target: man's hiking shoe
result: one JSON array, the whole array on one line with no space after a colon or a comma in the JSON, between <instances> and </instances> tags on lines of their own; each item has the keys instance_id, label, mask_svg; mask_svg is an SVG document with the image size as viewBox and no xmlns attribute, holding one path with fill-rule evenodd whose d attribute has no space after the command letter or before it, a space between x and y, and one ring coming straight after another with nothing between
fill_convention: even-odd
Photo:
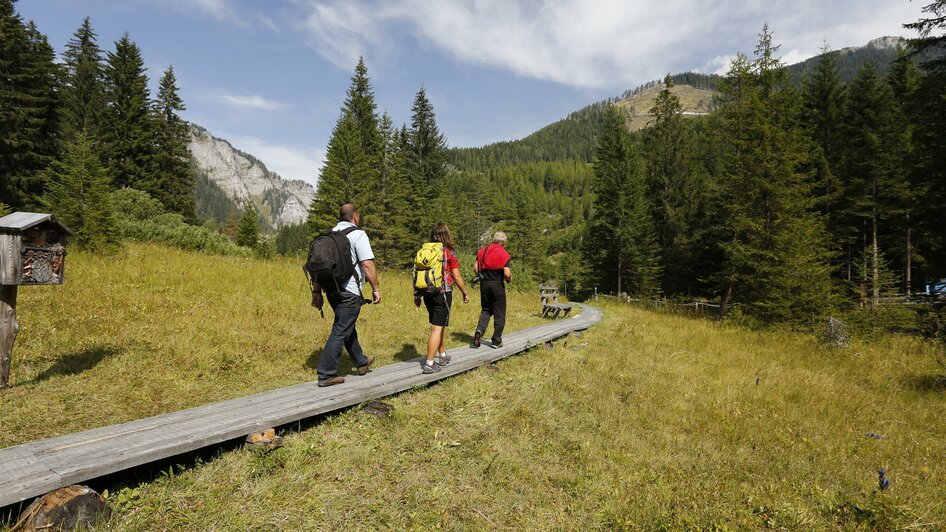
<instances>
[{"instance_id":1,"label":"man's hiking shoe","mask_svg":"<svg viewBox=\"0 0 946 532\"><path fill-rule=\"evenodd\" d=\"M493 340L490 345L492 348L497 349L503 347L503 342L500 340Z\"/></svg>"},{"instance_id":2,"label":"man's hiking shoe","mask_svg":"<svg viewBox=\"0 0 946 532\"><path fill-rule=\"evenodd\" d=\"M436 363L429 365L424 362L423 369L423 374L431 374L436 373L441 371L441 367Z\"/></svg>"},{"instance_id":3,"label":"man's hiking shoe","mask_svg":"<svg viewBox=\"0 0 946 532\"><path fill-rule=\"evenodd\" d=\"M362 366L357 366L357 375L364 375L368 372L369 368L373 363L375 359L369 356L366 363Z\"/></svg>"},{"instance_id":4,"label":"man's hiking shoe","mask_svg":"<svg viewBox=\"0 0 946 532\"><path fill-rule=\"evenodd\" d=\"M345 381L344 377L340 376L336 376L326 379L321 379L317 382L318 387L325 387L344 383Z\"/></svg>"},{"instance_id":5,"label":"man's hiking shoe","mask_svg":"<svg viewBox=\"0 0 946 532\"><path fill-rule=\"evenodd\" d=\"M481 341L482 333L478 331L476 331L473 338L472 347L477 348L481 347Z\"/></svg>"},{"instance_id":6,"label":"man's hiking shoe","mask_svg":"<svg viewBox=\"0 0 946 532\"><path fill-rule=\"evenodd\" d=\"M444 352L437 357L435 359L434 363L438 365L443 366L448 365L452 357Z\"/></svg>"}]
</instances>

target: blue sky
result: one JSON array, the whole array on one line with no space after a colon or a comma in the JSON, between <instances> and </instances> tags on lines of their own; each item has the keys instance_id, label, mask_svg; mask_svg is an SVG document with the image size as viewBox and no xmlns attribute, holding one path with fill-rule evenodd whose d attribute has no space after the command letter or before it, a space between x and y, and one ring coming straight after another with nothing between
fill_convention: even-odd
<instances>
[{"instance_id":1,"label":"blue sky","mask_svg":"<svg viewBox=\"0 0 946 532\"><path fill-rule=\"evenodd\" d=\"M365 56L380 110L387 110L397 124L409 121L412 96L424 84L450 146L474 146L523 136L587 104L617 94L672 71L722 72L737 51L751 52L763 23L769 22L786 62L793 63L815 55L825 40L834 48L857 46L882 35L914 36L901 25L918 19L927 0L561 0L557 1L463 0L21 0L15 5L24 18L34 20L59 53L87 15L105 51L126 31L141 48L153 85L168 65L174 67L187 108L183 116L254 155L284 177L314 182L358 56Z\"/></svg>"}]
</instances>

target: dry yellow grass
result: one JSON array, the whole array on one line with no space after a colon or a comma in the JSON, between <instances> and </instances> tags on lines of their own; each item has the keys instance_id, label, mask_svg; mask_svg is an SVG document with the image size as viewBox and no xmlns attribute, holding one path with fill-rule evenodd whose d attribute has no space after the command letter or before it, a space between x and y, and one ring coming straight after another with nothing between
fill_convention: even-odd
<instances>
[{"instance_id":1,"label":"dry yellow grass","mask_svg":"<svg viewBox=\"0 0 946 532\"><path fill-rule=\"evenodd\" d=\"M628 129L634 131L647 127L652 119L651 110L654 106L657 97L663 87L659 85L644 90L627 99L616 102L615 106L625 112ZM708 114L714 94L712 90L696 88L688 85L676 85L671 88L671 93L678 97L685 115L698 114Z\"/></svg>"},{"instance_id":2,"label":"dry yellow grass","mask_svg":"<svg viewBox=\"0 0 946 532\"><path fill-rule=\"evenodd\" d=\"M118 256L105 258L72 251L67 260L66 284L59 287L25 287L20 290L18 313L22 329L13 353L12 387L0 392L0 447L167 412L315 379L314 366L331 324L331 310L327 308L324 322L311 306L299 260L281 258L266 260L214 256L149 245L130 245ZM413 306L408 275L381 271L383 304L364 308L358 331L366 352L376 357L381 366L425 350L427 314ZM468 306L456 301L447 345L460 345L473 330L479 310L478 296ZM537 295L511 292L510 328L537 323ZM342 356L344 370L351 368L346 355Z\"/></svg>"}]
</instances>

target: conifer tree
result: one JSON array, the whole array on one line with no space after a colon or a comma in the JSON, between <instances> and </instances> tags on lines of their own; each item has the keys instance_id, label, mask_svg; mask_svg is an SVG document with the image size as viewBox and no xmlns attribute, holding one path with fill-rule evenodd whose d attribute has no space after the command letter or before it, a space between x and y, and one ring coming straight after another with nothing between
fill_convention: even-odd
<instances>
[{"instance_id":1,"label":"conifer tree","mask_svg":"<svg viewBox=\"0 0 946 532\"><path fill-rule=\"evenodd\" d=\"M351 116L357 125L362 148L368 163L367 172L363 177L361 186L370 187L375 183L383 163L384 140L382 131L380 127L377 109L364 58L360 57L355 69L342 111Z\"/></svg>"},{"instance_id":2,"label":"conifer tree","mask_svg":"<svg viewBox=\"0 0 946 532\"><path fill-rule=\"evenodd\" d=\"M13 0L0 0L0 201L17 208L31 205L42 190L41 172L58 153L58 103L57 90L58 68L54 62L54 54L45 37L38 31L33 23L26 24L15 10Z\"/></svg>"},{"instance_id":3,"label":"conifer tree","mask_svg":"<svg viewBox=\"0 0 946 532\"><path fill-rule=\"evenodd\" d=\"M187 125L178 114L186 108L179 94L172 66L168 68L162 77L154 107L154 115L156 127L156 151L154 159L154 174L148 184L148 192L162 203L169 212L176 212L191 220L195 219L195 205L194 196L195 182L190 168L189 135Z\"/></svg>"},{"instance_id":4,"label":"conifer tree","mask_svg":"<svg viewBox=\"0 0 946 532\"><path fill-rule=\"evenodd\" d=\"M105 139L108 155L108 165L113 177L115 186L136 188L154 195L156 191L153 177L155 148L154 143L155 126L152 114L147 74L140 50L126 32L115 44L115 51L108 53L105 74L107 107L105 129Z\"/></svg>"},{"instance_id":5,"label":"conifer tree","mask_svg":"<svg viewBox=\"0 0 946 532\"><path fill-rule=\"evenodd\" d=\"M47 190L43 199L44 206L74 232L76 242L80 247L96 251L106 250L117 242L118 237L109 197L110 187L110 178L99 158L98 149L93 140L80 131L75 138L67 143L61 160L54 161L44 174L47 184Z\"/></svg>"},{"instance_id":6,"label":"conifer tree","mask_svg":"<svg viewBox=\"0 0 946 532\"><path fill-rule=\"evenodd\" d=\"M372 245L379 263L384 266L407 266L417 238L408 231L410 216L410 188L406 172L406 156L399 142L399 135L389 115L384 113L380 124L383 142L380 172L376 184L372 189L373 200L362 221L362 225L369 231L372 237Z\"/></svg>"},{"instance_id":7,"label":"conifer tree","mask_svg":"<svg viewBox=\"0 0 946 532\"><path fill-rule=\"evenodd\" d=\"M238 245L256 249L259 243L259 218L258 213L252 201L248 200L244 206L244 211L239 223L236 236L236 242Z\"/></svg>"},{"instance_id":8,"label":"conifer tree","mask_svg":"<svg viewBox=\"0 0 946 532\"><path fill-rule=\"evenodd\" d=\"M698 276L695 269L694 259L698 258L696 247L698 238L702 201L704 194L699 162L694 156L694 139L692 130L682 117L682 106L677 96L672 93L673 80L668 74L651 110L653 117L652 126L642 132L647 171L647 193L652 205L655 226L662 252L663 276L662 284L664 291L669 293L688 292L695 289Z\"/></svg>"},{"instance_id":9,"label":"conifer tree","mask_svg":"<svg viewBox=\"0 0 946 532\"><path fill-rule=\"evenodd\" d=\"M639 157L629 140L623 116L613 105L605 111L603 130L598 136L592 188L596 197L588 225L585 253L600 289L646 296L657 292L660 272L659 253L653 223L645 198L643 168Z\"/></svg>"},{"instance_id":10,"label":"conifer tree","mask_svg":"<svg viewBox=\"0 0 946 532\"><path fill-rule=\"evenodd\" d=\"M433 107L426 95L425 88L421 87L415 97L412 107L411 127L408 132L409 153L408 162L408 169L412 184L414 202L419 205L429 205L444 192L446 172L445 168L447 144L437 125ZM412 228L415 232L422 231L440 219L439 214L421 209L422 215L416 219L420 221L420 226Z\"/></svg>"},{"instance_id":11,"label":"conifer tree","mask_svg":"<svg viewBox=\"0 0 946 532\"><path fill-rule=\"evenodd\" d=\"M65 64L63 90L63 138L70 139L83 130L94 139L102 141L103 114L106 108L103 59L102 52L97 43L97 37L91 26L90 19L86 17L66 46L63 56Z\"/></svg>"},{"instance_id":12,"label":"conifer tree","mask_svg":"<svg viewBox=\"0 0 946 532\"><path fill-rule=\"evenodd\" d=\"M845 91L839 76L837 64L837 52L831 52L826 42L822 48L813 73L803 81L804 118L809 134L819 150L815 157L816 184L815 195L820 199L820 212L824 215L827 228L833 237L837 236L839 219L837 211L842 192L838 176L842 152L842 115L844 108Z\"/></svg>"},{"instance_id":13,"label":"conifer tree","mask_svg":"<svg viewBox=\"0 0 946 532\"><path fill-rule=\"evenodd\" d=\"M717 235L723 256L723 269L720 276L724 311L731 298L739 298L759 317L768 321L806 321L822 314L833 302L828 260L830 256L822 219L815 213L811 181L804 169L810 165L810 145L799 121L800 102L797 94L788 86L784 67L775 55L779 47L773 44L771 31L764 25L753 62L741 55L734 60L721 90L720 107L716 123L726 139L721 158L720 206L725 234Z\"/></svg>"},{"instance_id":14,"label":"conifer tree","mask_svg":"<svg viewBox=\"0 0 946 532\"><path fill-rule=\"evenodd\" d=\"M902 126L896 123L894 96L889 84L879 75L876 64L869 63L860 69L849 89L850 94L845 115L846 141L845 165L844 169L846 216L849 226L848 234L854 249L869 250L868 262L873 265L869 277L860 280L867 285L870 308L877 308L881 294L880 271L880 233L891 226L906 193L906 175L898 160L901 140L897 130Z\"/></svg>"},{"instance_id":15,"label":"conifer tree","mask_svg":"<svg viewBox=\"0 0 946 532\"><path fill-rule=\"evenodd\" d=\"M313 236L327 231L337 223L340 206L345 203L352 202L361 209L361 198L370 192L359 186L360 179L368 172L369 164L361 143L357 124L352 116L343 112L330 138L326 155L326 163L321 172L316 189L315 197L310 207L307 223Z\"/></svg>"}]
</instances>

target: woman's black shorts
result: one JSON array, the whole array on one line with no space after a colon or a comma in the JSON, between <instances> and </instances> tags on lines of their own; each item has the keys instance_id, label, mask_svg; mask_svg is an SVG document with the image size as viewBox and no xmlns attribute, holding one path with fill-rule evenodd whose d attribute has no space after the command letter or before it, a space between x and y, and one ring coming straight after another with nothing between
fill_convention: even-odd
<instances>
[{"instance_id":1,"label":"woman's black shorts","mask_svg":"<svg viewBox=\"0 0 946 532\"><path fill-rule=\"evenodd\" d=\"M452 291L437 293L424 293L423 298L424 302L429 314L429 323L433 325L446 327L449 323L450 311L452 304Z\"/></svg>"}]
</instances>

